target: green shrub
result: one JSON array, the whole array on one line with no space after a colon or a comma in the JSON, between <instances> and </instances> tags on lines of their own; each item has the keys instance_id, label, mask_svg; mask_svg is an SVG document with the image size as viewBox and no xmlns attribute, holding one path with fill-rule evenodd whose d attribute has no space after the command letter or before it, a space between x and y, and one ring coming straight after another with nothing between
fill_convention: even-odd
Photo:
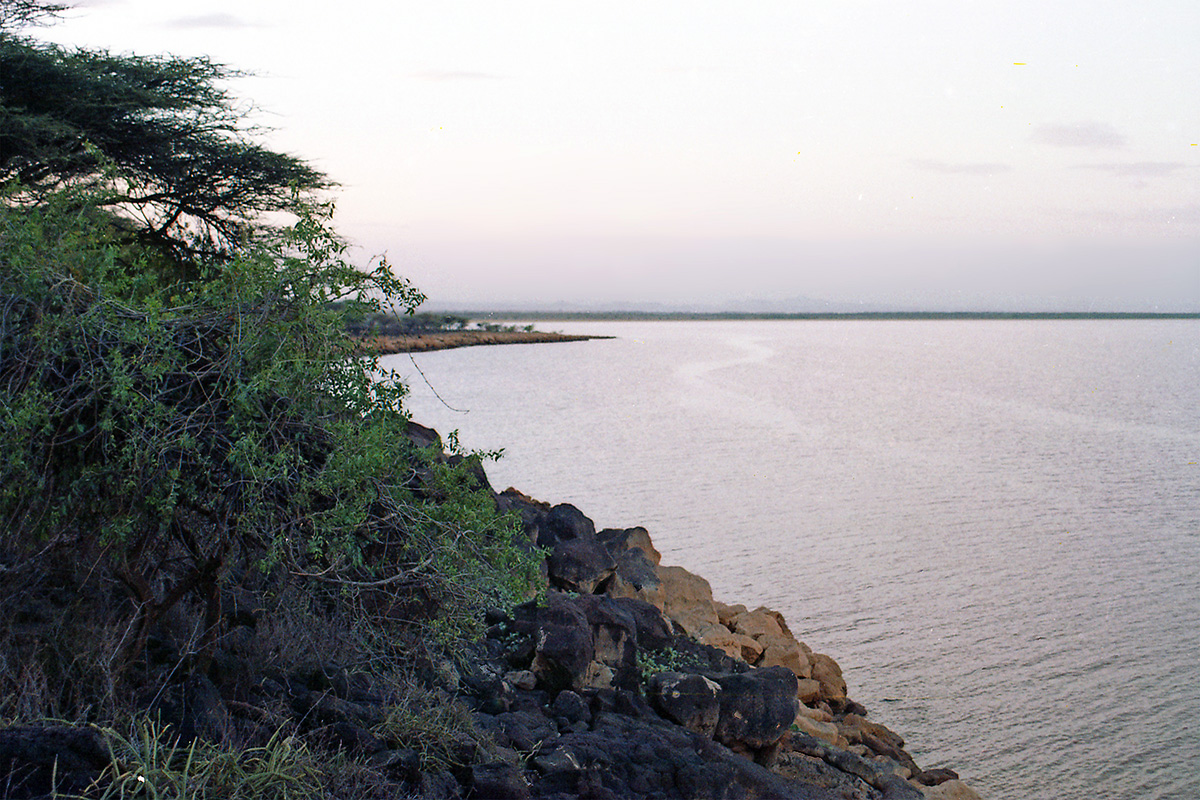
<instances>
[{"instance_id":1,"label":"green shrub","mask_svg":"<svg viewBox=\"0 0 1200 800\"><path fill-rule=\"evenodd\" d=\"M466 467L453 468L415 450L408 440L403 385L378 376L375 361L354 356L336 301L367 309L393 303L412 310L422 297L380 261L372 272L357 271L344 257L345 245L328 229L328 208L309 207L278 242L213 266L200 282L166 280L135 246L123 241L87 193L61 192L32 207L0 202L0 451L0 553L9 552L27 569L54 552L108 570L133 600L130 633L123 645L125 661L140 654L154 625L181 600L191 597L204 609L199 666L220 630L221 586L255 571L319 585L387 622L418 622L451 637L467 632L481 605L513 602L535 572L534 559L518 547L518 527L498 514L490 495L472 490Z\"/></svg>"}]
</instances>

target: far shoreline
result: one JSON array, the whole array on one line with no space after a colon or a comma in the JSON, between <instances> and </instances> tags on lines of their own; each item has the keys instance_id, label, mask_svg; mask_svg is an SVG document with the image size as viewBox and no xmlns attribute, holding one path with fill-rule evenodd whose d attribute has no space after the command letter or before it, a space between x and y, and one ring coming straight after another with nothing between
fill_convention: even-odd
<instances>
[{"instance_id":1,"label":"far shoreline","mask_svg":"<svg viewBox=\"0 0 1200 800\"><path fill-rule=\"evenodd\" d=\"M388 355L401 353L424 352L475 346L550 343L582 341L596 339L611 339L615 337L578 334L565 334L556 332L526 331L461 330L457 331L440 331L408 335L382 336L365 337L361 342L360 349L372 355Z\"/></svg>"},{"instance_id":2,"label":"far shoreline","mask_svg":"<svg viewBox=\"0 0 1200 800\"><path fill-rule=\"evenodd\" d=\"M874 311L852 312L731 312L648 311L530 311L466 310L451 312L473 320L514 322L665 321L720 321L791 320L846 321L938 320L1200 320L1200 312L1128 312L1116 311L1094 312L1047 311L1037 312L1007 311Z\"/></svg>"}]
</instances>

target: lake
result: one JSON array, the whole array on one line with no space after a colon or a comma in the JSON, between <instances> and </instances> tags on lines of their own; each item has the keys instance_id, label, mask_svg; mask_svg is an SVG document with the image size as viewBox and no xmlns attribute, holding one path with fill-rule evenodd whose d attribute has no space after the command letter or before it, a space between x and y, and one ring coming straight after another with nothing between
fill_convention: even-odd
<instances>
[{"instance_id":1,"label":"lake","mask_svg":"<svg viewBox=\"0 0 1200 800\"><path fill-rule=\"evenodd\" d=\"M497 490L512 485L542 501L574 503L601 527L646 526L665 559L708 578L719 601L779 609L798 638L841 663L852 697L903 737L922 767L950 766L987 798L1194 798L1200 776L1200 323L1194 320L544 322L538 328L618 337L581 343L472 348L384 358L410 384L413 418L444 433L457 429L465 447L506 452L488 471Z\"/></svg>"}]
</instances>

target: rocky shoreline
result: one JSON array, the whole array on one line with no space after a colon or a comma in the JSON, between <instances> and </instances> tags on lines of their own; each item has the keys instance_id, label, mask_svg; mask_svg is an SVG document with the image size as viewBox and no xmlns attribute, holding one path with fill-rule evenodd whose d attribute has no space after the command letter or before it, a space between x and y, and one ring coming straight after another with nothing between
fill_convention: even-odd
<instances>
[{"instance_id":1,"label":"rocky shoreline","mask_svg":"<svg viewBox=\"0 0 1200 800\"><path fill-rule=\"evenodd\" d=\"M550 505L510 488L494 494L501 509L518 514L530 543L546 551L546 595L508 612L492 611L484 645L466 670L442 664L443 690L470 703L476 722L501 747L497 761L473 769L466 785L467 797L508 798L856 798L860 800L978 800L979 796L947 768L922 769L906 751L901 736L868 718L868 710L849 698L839 664L799 640L778 611L719 603L706 580L679 566L665 565L646 528L602 529L571 504ZM438 443L436 432L414 425L411 430L419 442Z\"/></svg>"},{"instance_id":2,"label":"rocky shoreline","mask_svg":"<svg viewBox=\"0 0 1200 800\"><path fill-rule=\"evenodd\" d=\"M868 711L850 698L838 663L799 640L778 611L717 602L707 581L679 566L665 565L645 528L599 529L574 505L541 503L512 488L496 493L477 463L473 477L500 509L519 516L530 549L546 556L538 597L514 608L487 611L485 637L458 652L427 655L414 667L426 702L457 721L441 733L418 727L418 739L397 737L386 721L399 701L364 668L327 661L253 673L247 662L266 626L263 597L238 589L223 603L228 626L208 671L159 688L148 712L175 730L179 741L267 740L284 729L346 756L378 776L370 797L512 800L797 798L803 800L974 800L980 797L948 769L918 767L899 735L868 718ZM96 727L47 723L0 726L0 796L6 800L87 792L111 760L108 742ZM409 437L417 446L441 449L438 433L410 422ZM440 761L421 752L434 737L450 749ZM161 670L175 662L164 652Z\"/></svg>"},{"instance_id":3,"label":"rocky shoreline","mask_svg":"<svg viewBox=\"0 0 1200 800\"><path fill-rule=\"evenodd\" d=\"M548 550L547 574L550 590L543 602L518 607L512 616L497 615L491 622L485 667L491 682L475 688L480 725L519 752L534 744L533 774L494 768L507 776L495 797L861 798L967 800L980 797L947 768L922 769L905 750L902 737L868 718L867 710L849 698L839 664L796 638L778 611L716 602L707 581L681 567L664 565L644 527L600 530L574 506L542 504L511 488L497 496L502 506L519 514L532 541Z\"/></svg>"},{"instance_id":4,"label":"rocky shoreline","mask_svg":"<svg viewBox=\"0 0 1200 800\"><path fill-rule=\"evenodd\" d=\"M475 346L567 342L614 338L609 336L582 335L535 331L505 331L465 330L461 331L442 331L410 335L364 337L361 341L361 349L372 354L382 355L411 352L421 352Z\"/></svg>"}]
</instances>

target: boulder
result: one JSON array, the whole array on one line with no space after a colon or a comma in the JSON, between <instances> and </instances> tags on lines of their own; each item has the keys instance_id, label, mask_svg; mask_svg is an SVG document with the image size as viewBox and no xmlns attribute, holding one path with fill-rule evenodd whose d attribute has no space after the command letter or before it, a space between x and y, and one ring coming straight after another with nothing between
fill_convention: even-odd
<instances>
[{"instance_id":1,"label":"boulder","mask_svg":"<svg viewBox=\"0 0 1200 800\"><path fill-rule=\"evenodd\" d=\"M14 725L0 729L0 796L13 799L57 796L57 792L73 795L82 792L112 760L102 736L94 728L80 728L64 725Z\"/></svg>"},{"instance_id":2,"label":"boulder","mask_svg":"<svg viewBox=\"0 0 1200 800\"><path fill-rule=\"evenodd\" d=\"M796 698L796 676L784 667L771 667L738 674L716 676L715 680L720 686L720 714L714 737L720 742L736 749L760 750L775 744L794 721L798 710Z\"/></svg>"},{"instance_id":3,"label":"boulder","mask_svg":"<svg viewBox=\"0 0 1200 800\"><path fill-rule=\"evenodd\" d=\"M816 720L801 713L796 716L793 724L799 731L808 735L825 741L837 747L844 747L848 744L844 738L840 736L838 726L831 722Z\"/></svg>"},{"instance_id":4,"label":"boulder","mask_svg":"<svg viewBox=\"0 0 1200 800\"><path fill-rule=\"evenodd\" d=\"M812 678L819 683L821 698L830 701L837 702L846 701L847 687L840 668L836 661L827 655L814 653L810 657Z\"/></svg>"},{"instance_id":5,"label":"boulder","mask_svg":"<svg viewBox=\"0 0 1200 800\"><path fill-rule=\"evenodd\" d=\"M920 769L909 754L903 749L904 741L900 736L884 726L866 719L857 714L846 713L837 722L838 731L850 743L863 745L872 753L891 759L908 770L910 774L920 773Z\"/></svg>"},{"instance_id":6,"label":"boulder","mask_svg":"<svg viewBox=\"0 0 1200 800\"><path fill-rule=\"evenodd\" d=\"M576 684L576 687L609 685L621 688L631 689L637 687L639 676L637 668L638 626L634 615L628 605L629 601L620 601L604 596L586 595L570 599L582 611L589 626L592 640L592 652L594 661L611 671L606 675L601 669L593 668L591 679Z\"/></svg>"},{"instance_id":7,"label":"boulder","mask_svg":"<svg viewBox=\"0 0 1200 800\"><path fill-rule=\"evenodd\" d=\"M663 613L691 636L698 635L715 625L719 625L719 619L713 604L711 587L705 579L690 572L682 567L659 565L657 569L658 576L662 584L664 596Z\"/></svg>"},{"instance_id":8,"label":"boulder","mask_svg":"<svg viewBox=\"0 0 1200 800\"><path fill-rule=\"evenodd\" d=\"M871 738L883 743L888 747L898 750L902 749L905 743L902 737L884 726L869 720L857 714L849 713L844 715L839 722L839 728L844 728L847 739L852 742L863 743L871 746L867 739ZM889 753L880 753L887 756ZM872 747L875 752L879 752Z\"/></svg>"},{"instance_id":9,"label":"boulder","mask_svg":"<svg viewBox=\"0 0 1200 800\"><path fill-rule=\"evenodd\" d=\"M758 610L773 617L785 636L794 638L794 636L790 630L783 615L777 611L763 607L760 607Z\"/></svg>"},{"instance_id":10,"label":"boulder","mask_svg":"<svg viewBox=\"0 0 1200 800\"><path fill-rule=\"evenodd\" d=\"M625 529L605 529L596 534L596 538L603 543L615 559L619 559L624 553L639 550L652 565L656 566L661 563L661 555L654 546L646 529L642 527L636 527Z\"/></svg>"},{"instance_id":11,"label":"boulder","mask_svg":"<svg viewBox=\"0 0 1200 800\"><path fill-rule=\"evenodd\" d=\"M664 605L665 595L663 585L658 575L654 562L639 548L632 548L617 555L613 575L605 587L605 593L612 597L625 597L638 599L654 605L661 609Z\"/></svg>"},{"instance_id":12,"label":"boulder","mask_svg":"<svg viewBox=\"0 0 1200 800\"><path fill-rule=\"evenodd\" d=\"M720 714L720 685L700 675L691 675L672 672L664 672L653 676L647 686L647 696L651 704L662 716L691 731L710 738L715 732Z\"/></svg>"},{"instance_id":13,"label":"boulder","mask_svg":"<svg viewBox=\"0 0 1200 800\"><path fill-rule=\"evenodd\" d=\"M763 652L762 646L753 638L737 633L732 632L723 626L718 624L705 629L698 637L699 642L720 649L732 657L744 661L749 664L755 664Z\"/></svg>"},{"instance_id":14,"label":"boulder","mask_svg":"<svg viewBox=\"0 0 1200 800\"><path fill-rule=\"evenodd\" d=\"M637 644L640 651L661 649L673 640L671 623L655 605L641 600L630 598L611 598L613 602L632 620L635 627Z\"/></svg>"},{"instance_id":15,"label":"boulder","mask_svg":"<svg viewBox=\"0 0 1200 800\"><path fill-rule=\"evenodd\" d=\"M817 788L791 782L685 728L665 722L655 713L648 722L617 713L599 712L592 728L585 732L568 734L542 748L531 760L535 784L531 792L534 797L645 798L687 798L691 800L729 800L733 798L788 798L792 800L832 800L829 794Z\"/></svg>"},{"instance_id":16,"label":"boulder","mask_svg":"<svg viewBox=\"0 0 1200 800\"><path fill-rule=\"evenodd\" d=\"M834 717L827 710L816 708L811 708L801 704L798 710L798 714L820 722L834 722Z\"/></svg>"},{"instance_id":17,"label":"boulder","mask_svg":"<svg viewBox=\"0 0 1200 800\"><path fill-rule=\"evenodd\" d=\"M799 643L789 636L782 635L776 636L765 635L755 638L763 649L761 659L757 662L759 666L785 666L800 678L811 678L811 666L807 655L801 647Z\"/></svg>"},{"instance_id":18,"label":"boulder","mask_svg":"<svg viewBox=\"0 0 1200 800\"><path fill-rule=\"evenodd\" d=\"M713 604L718 616L719 623L732 630L734 618L738 615L747 612L747 608L743 604L728 605L715 600Z\"/></svg>"},{"instance_id":19,"label":"boulder","mask_svg":"<svg viewBox=\"0 0 1200 800\"><path fill-rule=\"evenodd\" d=\"M934 786L918 786L926 800L982 800L981 796L960 780L956 779L951 779Z\"/></svg>"},{"instance_id":20,"label":"boulder","mask_svg":"<svg viewBox=\"0 0 1200 800\"><path fill-rule=\"evenodd\" d=\"M437 454L442 454L443 448L440 436L434 429L423 426L410 420L406 427L406 436L417 448L422 449L434 448Z\"/></svg>"},{"instance_id":21,"label":"boulder","mask_svg":"<svg viewBox=\"0 0 1200 800\"><path fill-rule=\"evenodd\" d=\"M591 594L612 577L616 564L605 548L596 540L589 538L574 538L561 541L555 544L547 560L549 583L553 588L583 594Z\"/></svg>"},{"instance_id":22,"label":"boulder","mask_svg":"<svg viewBox=\"0 0 1200 800\"><path fill-rule=\"evenodd\" d=\"M759 608L754 611L737 614L732 620L731 631L755 638L766 636L779 638L784 636L783 629L779 624L775 615L764 608Z\"/></svg>"},{"instance_id":23,"label":"boulder","mask_svg":"<svg viewBox=\"0 0 1200 800\"><path fill-rule=\"evenodd\" d=\"M517 631L533 636L534 653L530 669L537 678L538 684L553 692L568 688L582 686L594 654L591 626L583 610L570 597L552 592L547 595L544 607L532 602L514 608L514 626Z\"/></svg>"},{"instance_id":24,"label":"boulder","mask_svg":"<svg viewBox=\"0 0 1200 800\"><path fill-rule=\"evenodd\" d=\"M502 762L476 765L471 767L470 775L472 796L494 800L527 800L530 796L528 787L520 770L516 766Z\"/></svg>"},{"instance_id":25,"label":"boulder","mask_svg":"<svg viewBox=\"0 0 1200 800\"><path fill-rule=\"evenodd\" d=\"M537 529L536 542L540 547L554 547L557 543L579 539L594 541L596 534L594 523L572 504L559 504L542 513L536 520Z\"/></svg>"},{"instance_id":26,"label":"boulder","mask_svg":"<svg viewBox=\"0 0 1200 800\"><path fill-rule=\"evenodd\" d=\"M550 714L554 717L561 727L568 727L582 722L586 726L591 721L591 710L586 700L574 691L564 690L555 698L550 707Z\"/></svg>"},{"instance_id":27,"label":"boulder","mask_svg":"<svg viewBox=\"0 0 1200 800\"><path fill-rule=\"evenodd\" d=\"M510 747L518 752L527 753L532 752L556 740L559 736L557 725L543 714L532 711L513 711L496 715L487 726L492 737L500 747ZM475 718L482 722L485 717L481 715Z\"/></svg>"},{"instance_id":28,"label":"boulder","mask_svg":"<svg viewBox=\"0 0 1200 800\"><path fill-rule=\"evenodd\" d=\"M799 702L807 706L819 701L821 697L821 686L816 680L800 678L797 684L797 698Z\"/></svg>"},{"instance_id":29,"label":"boulder","mask_svg":"<svg viewBox=\"0 0 1200 800\"><path fill-rule=\"evenodd\" d=\"M522 493L513 487L510 487L496 496L497 505L500 512L512 512L517 514L531 540L536 541L537 535L537 521L550 510L550 505L544 502L536 500Z\"/></svg>"},{"instance_id":30,"label":"boulder","mask_svg":"<svg viewBox=\"0 0 1200 800\"><path fill-rule=\"evenodd\" d=\"M914 781L927 786L935 786L950 780L955 780L960 778L959 774L953 770L946 768L935 768L917 773L912 776Z\"/></svg>"}]
</instances>

